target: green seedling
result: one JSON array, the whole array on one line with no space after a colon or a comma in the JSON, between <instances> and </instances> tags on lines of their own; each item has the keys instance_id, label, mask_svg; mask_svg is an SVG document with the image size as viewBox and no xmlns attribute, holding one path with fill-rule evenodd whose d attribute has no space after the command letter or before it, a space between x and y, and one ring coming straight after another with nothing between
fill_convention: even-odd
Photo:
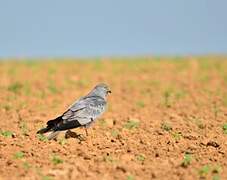
<instances>
[{"instance_id":1,"label":"green seedling","mask_svg":"<svg viewBox=\"0 0 227 180\"><path fill-rule=\"evenodd\" d=\"M103 68L103 64L99 59L95 59L93 66L93 69L96 71L101 71Z\"/></svg>"},{"instance_id":2,"label":"green seedling","mask_svg":"<svg viewBox=\"0 0 227 180\"><path fill-rule=\"evenodd\" d=\"M58 139L58 143L63 146L63 145L67 144L67 140L64 138L60 138L62 139Z\"/></svg>"},{"instance_id":3,"label":"green seedling","mask_svg":"<svg viewBox=\"0 0 227 180\"><path fill-rule=\"evenodd\" d=\"M215 173L221 173L222 169L221 166L218 165L214 167L212 172Z\"/></svg>"},{"instance_id":4,"label":"green seedling","mask_svg":"<svg viewBox=\"0 0 227 180\"><path fill-rule=\"evenodd\" d=\"M48 86L49 91L54 94L60 93L59 92L59 91L56 86L52 83L51 82Z\"/></svg>"},{"instance_id":5,"label":"green seedling","mask_svg":"<svg viewBox=\"0 0 227 180\"><path fill-rule=\"evenodd\" d=\"M119 134L119 131L117 130L113 130L112 129L111 134L115 139Z\"/></svg>"},{"instance_id":6,"label":"green seedling","mask_svg":"<svg viewBox=\"0 0 227 180\"><path fill-rule=\"evenodd\" d=\"M135 180L135 177L132 175L128 175L127 178L127 180Z\"/></svg>"},{"instance_id":7,"label":"green seedling","mask_svg":"<svg viewBox=\"0 0 227 180\"><path fill-rule=\"evenodd\" d=\"M56 69L55 68L51 68L51 66L48 70L48 74L51 75L57 74L56 73Z\"/></svg>"},{"instance_id":8,"label":"green seedling","mask_svg":"<svg viewBox=\"0 0 227 180\"><path fill-rule=\"evenodd\" d=\"M55 165L63 163L63 160L59 157L57 155L53 155L51 159L52 163Z\"/></svg>"},{"instance_id":9,"label":"green seedling","mask_svg":"<svg viewBox=\"0 0 227 180\"><path fill-rule=\"evenodd\" d=\"M140 120L134 119L130 119L132 120L128 120L124 126L124 128L131 130L132 129L138 128L140 122L138 121Z\"/></svg>"},{"instance_id":10,"label":"green seedling","mask_svg":"<svg viewBox=\"0 0 227 180\"><path fill-rule=\"evenodd\" d=\"M108 155L104 156L103 160L106 162L111 163L111 164L116 162L116 160L110 155L106 156Z\"/></svg>"},{"instance_id":11,"label":"green seedling","mask_svg":"<svg viewBox=\"0 0 227 180\"><path fill-rule=\"evenodd\" d=\"M201 120L200 119L196 119L196 121L195 122L199 129L204 129L205 127L205 126Z\"/></svg>"},{"instance_id":12,"label":"green seedling","mask_svg":"<svg viewBox=\"0 0 227 180\"><path fill-rule=\"evenodd\" d=\"M19 93L23 86L21 83L17 82L16 82L12 84L8 87L8 90L16 94Z\"/></svg>"},{"instance_id":13,"label":"green seedling","mask_svg":"<svg viewBox=\"0 0 227 180\"><path fill-rule=\"evenodd\" d=\"M225 107L227 107L227 93L225 93L222 98L222 102ZM226 79L227 81L227 78Z\"/></svg>"},{"instance_id":14,"label":"green seedling","mask_svg":"<svg viewBox=\"0 0 227 180\"><path fill-rule=\"evenodd\" d=\"M220 180L221 179L219 175L217 174L213 176L212 179L213 180Z\"/></svg>"},{"instance_id":15,"label":"green seedling","mask_svg":"<svg viewBox=\"0 0 227 180\"><path fill-rule=\"evenodd\" d=\"M90 83L85 79L81 79L77 81L76 84L77 86L81 87L85 87Z\"/></svg>"},{"instance_id":16,"label":"green seedling","mask_svg":"<svg viewBox=\"0 0 227 180\"><path fill-rule=\"evenodd\" d=\"M206 165L202 167L199 171L199 173L200 177L204 177L207 176L210 170L210 166L208 165Z\"/></svg>"},{"instance_id":17,"label":"green seedling","mask_svg":"<svg viewBox=\"0 0 227 180\"><path fill-rule=\"evenodd\" d=\"M41 141L46 142L48 141L48 139L45 135L41 134L37 134L37 138Z\"/></svg>"},{"instance_id":18,"label":"green seedling","mask_svg":"<svg viewBox=\"0 0 227 180\"><path fill-rule=\"evenodd\" d=\"M3 108L7 111L9 111L11 108L11 106L6 104L7 105L3 105Z\"/></svg>"},{"instance_id":19,"label":"green seedling","mask_svg":"<svg viewBox=\"0 0 227 180\"><path fill-rule=\"evenodd\" d=\"M52 180L53 178L51 176L43 175L42 178L42 180Z\"/></svg>"},{"instance_id":20,"label":"green seedling","mask_svg":"<svg viewBox=\"0 0 227 180\"><path fill-rule=\"evenodd\" d=\"M31 88L29 83L25 83L23 87L23 88L25 95L29 96L30 94L31 96Z\"/></svg>"},{"instance_id":21,"label":"green seedling","mask_svg":"<svg viewBox=\"0 0 227 180\"><path fill-rule=\"evenodd\" d=\"M186 91L182 90L180 92L180 90L175 93L175 98L178 100L185 97L186 95Z\"/></svg>"},{"instance_id":22,"label":"green seedling","mask_svg":"<svg viewBox=\"0 0 227 180\"><path fill-rule=\"evenodd\" d=\"M11 76L15 76L17 72L17 68L13 68L13 67L8 70L8 75Z\"/></svg>"},{"instance_id":23,"label":"green seedling","mask_svg":"<svg viewBox=\"0 0 227 180\"><path fill-rule=\"evenodd\" d=\"M193 117L189 117L188 120L195 124L196 124L199 129L204 129L205 128L205 124L204 126L202 119L198 117L192 116Z\"/></svg>"},{"instance_id":24,"label":"green seedling","mask_svg":"<svg viewBox=\"0 0 227 180\"><path fill-rule=\"evenodd\" d=\"M103 127L104 127L108 124L107 123L105 119L101 119L98 121L100 126Z\"/></svg>"},{"instance_id":25,"label":"green seedling","mask_svg":"<svg viewBox=\"0 0 227 180\"><path fill-rule=\"evenodd\" d=\"M44 99L46 96L47 95L45 91L43 90L41 90L37 92L37 96L42 99Z\"/></svg>"},{"instance_id":26,"label":"green seedling","mask_svg":"<svg viewBox=\"0 0 227 180\"><path fill-rule=\"evenodd\" d=\"M12 138L14 133L10 131L0 131L0 134L5 137L10 138Z\"/></svg>"},{"instance_id":27,"label":"green seedling","mask_svg":"<svg viewBox=\"0 0 227 180\"><path fill-rule=\"evenodd\" d=\"M227 134L227 123L225 123L222 128L223 129L223 133L226 134Z\"/></svg>"},{"instance_id":28,"label":"green seedling","mask_svg":"<svg viewBox=\"0 0 227 180\"><path fill-rule=\"evenodd\" d=\"M165 122L161 124L161 129L165 130L166 131L171 131L172 130L172 126L169 124Z\"/></svg>"},{"instance_id":29,"label":"green seedling","mask_svg":"<svg viewBox=\"0 0 227 180\"><path fill-rule=\"evenodd\" d=\"M142 101L137 101L136 105L141 108L145 107L145 103Z\"/></svg>"},{"instance_id":30,"label":"green seedling","mask_svg":"<svg viewBox=\"0 0 227 180\"><path fill-rule=\"evenodd\" d=\"M173 138L177 141L181 139L182 137L182 133L180 132L176 132L172 133Z\"/></svg>"},{"instance_id":31,"label":"green seedling","mask_svg":"<svg viewBox=\"0 0 227 180\"><path fill-rule=\"evenodd\" d=\"M14 155L14 158L17 159L22 159L24 157L24 153L20 151L18 153L17 151Z\"/></svg>"},{"instance_id":32,"label":"green seedling","mask_svg":"<svg viewBox=\"0 0 227 180\"><path fill-rule=\"evenodd\" d=\"M20 125L19 126L21 130L23 135L27 136L28 135L28 131L27 124L24 122L20 122Z\"/></svg>"},{"instance_id":33,"label":"green seedling","mask_svg":"<svg viewBox=\"0 0 227 180\"><path fill-rule=\"evenodd\" d=\"M214 102L213 107L214 118L216 121L219 111L219 110L218 106L216 102Z\"/></svg>"},{"instance_id":34,"label":"green seedling","mask_svg":"<svg viewBox=\"0 0 227 180\"><path fill-rule=\"evenodd\" d=\"M31 166L28 162L24 162L23 164L23 168L26 170L30 169L31 167Z\"/></svg>"},{"instance_id":35,"label":"green seedling","mask_svg":"<svg viewBox=\"0 0 227 180\"><path fill-rule=\"evenodd\" d=\"M183 167L187 167L191 164L192 158L191 154L187 154L187 152L184 156L184 158L182 162L181 163L182 168Z\"/></svg>"},{"instance_id":36,"label":"green seedling","mask_svg":"<svg viewBox=\"0 0 227 180\"><path fill-rule=\"evenodd\" d=\"M164 95L164 104L166 107L170 107L171 106L170 101L171 92L168 90L166 90L163 95Z\"/></svg>"},{"instance_id":37,"label":"green seedling","mask_svg":"<svg viewBox=\"0 0 227 180\"><path fill-rule=\"evenodd\" d=\"M145 156L142 154L140 154L136 156L136 159L139 161L144 162L145 160Z\"/></svg>"},{"instance_id":38,"label":"green seedling","mask_svg":"<svg viewBox=\"0 0 227 180\"><path fill-rule=\"evenodd\" d=\"M50 176L44 175L41 170L41 169L37 167L36 170L37 174L39 175L42 180L51 180L54 179Z\"/></svg>"}]
</instances>

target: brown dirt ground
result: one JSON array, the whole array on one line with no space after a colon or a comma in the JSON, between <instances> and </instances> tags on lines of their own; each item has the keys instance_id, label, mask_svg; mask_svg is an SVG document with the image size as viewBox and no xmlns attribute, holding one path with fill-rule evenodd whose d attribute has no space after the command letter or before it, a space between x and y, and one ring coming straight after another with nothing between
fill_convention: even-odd
<instances>
[{"instance_id":1,"label":"brown dirt ground","mask_svg":"<svg viewBox=\"0 0 227 180\"><path fill-rule=\"evenodd\" d=\"M50 60L46 62L29 61L15 62L0 62L0 69L0 179L83 179L123 179L127 180L144 179L227 179L227 136L224 132L223 126L227 121L227 62L225 57L188 57L183 61L179 58L159 58L155 59L149 58L133 59L126 61L119 59L112 61L105 59L94 61L74 61L70 60L60 61ZM97 82L105 82L110 85L113 93L108 97L109 105L108 110L89 131L89 135L84 142L76 138L65 139L61 137L56 141L42 141L37 138L36 131L45 124L47 120L52 119L64 112L69 105L80 96L85 95ZM189 154L185 161L186 167L182 166L185 153ZM12 137L6 137L5 130L13 133ZM83 129L75 129L74 132L85 134Z\"/></svg>"}]
</instances>

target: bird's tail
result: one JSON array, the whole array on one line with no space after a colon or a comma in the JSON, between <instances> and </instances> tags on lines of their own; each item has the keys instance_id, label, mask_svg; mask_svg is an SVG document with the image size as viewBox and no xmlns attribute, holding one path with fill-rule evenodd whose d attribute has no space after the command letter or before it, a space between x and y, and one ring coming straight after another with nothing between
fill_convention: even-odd
<instances>
[{"instance_id":1,"label":"bird's tail","mask_svg":"<svg viewBox=\"0 0 227 180\"><path fill-rule=\"evenodd\" d=\"M47 137L48 140L51 140L57 138L58 134L59 136L60 131L52 131Z\"/></svg>"},{"instance_id":2,"label":"bird's tail","mask_svg":"<svg viewBox=\"0 0 227 180\"><path fill-rule=\"evenodd\" d=\"M61 131L56 131L55 128L58 123L62 120L62 116L57 117L56 119L50 120L47 122L47 127L41 129L37 131L37 134L42 134L50 132L47 136L48 140L55 139L58 135L60 132Z\"/></svg>"}]
</instances>

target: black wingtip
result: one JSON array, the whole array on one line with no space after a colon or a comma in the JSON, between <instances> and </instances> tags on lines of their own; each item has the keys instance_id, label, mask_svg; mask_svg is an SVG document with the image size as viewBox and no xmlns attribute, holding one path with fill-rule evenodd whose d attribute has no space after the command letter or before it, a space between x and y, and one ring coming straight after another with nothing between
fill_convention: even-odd
<instances>
[{"instance_id":1,"label":"black wingtip","mask_svg":"<svg viewBox=\"0 0 227 180\"><path fill-rule=\"evenodd\" d=\"M50 131L51 130L62 120L62 116L57 117L56 119L50 120L47 122L47 127L41 129L37 131L37 134L43 134Z\"/></svg>"},{"instance_id":2,"label":"black wingtip","mask_svg":"<svg viewBox=\"0 0 227 180\"><path fill-rule=\"evenodd\" d=\"M48 126L54 126L61 121L62 121L62 116L60 116L52 120L49 120L47 123Z\"/></svg>"},{"instance_id":3,"label":"black wingtip","mask_svg":"<svg viewBox=\"0 0 227 180\"><path fill-rule=\"evenodd\" d=\"M47 127L45 128L43 128L37 131L37 134L43 134L49 131L51 129Z\"/></svg>"}]
</instances>

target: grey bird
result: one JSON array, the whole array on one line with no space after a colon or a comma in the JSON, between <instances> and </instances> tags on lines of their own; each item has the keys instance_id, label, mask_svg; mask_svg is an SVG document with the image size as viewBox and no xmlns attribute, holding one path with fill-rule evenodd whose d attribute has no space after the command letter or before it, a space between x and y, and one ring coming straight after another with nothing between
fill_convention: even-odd
<instances>
[{"instance_id":1,"label":"grey bird","mask_svg":"<svg viewBox=\"0 0 227 180\"><path fill-rule=\"evenodd\" d=\"M75 128L81 127L85 127L86 133L87 135L87 128L99 117L105 112L107 104L107 95L111 92L109 88L106 84L102 83L100 83L94 87L92 91L85 96L80 98L69 107L69 109L60 116L54 119L47 122L47 127L40 129L37 133L39 134L43 134L49 132L51 133L46 137L50 140L56 138L61 131L69 130Z\"/></svg>"}]
</instances>

